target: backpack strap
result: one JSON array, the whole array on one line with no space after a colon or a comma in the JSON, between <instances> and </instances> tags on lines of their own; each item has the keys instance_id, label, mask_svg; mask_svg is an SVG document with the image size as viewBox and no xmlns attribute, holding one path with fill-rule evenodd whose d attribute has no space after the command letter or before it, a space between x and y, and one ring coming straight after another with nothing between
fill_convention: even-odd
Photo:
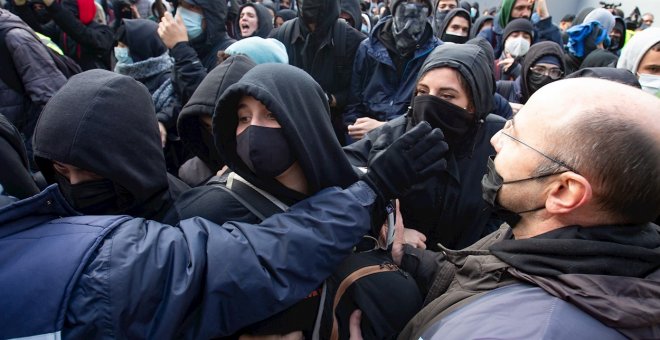
<instances>
[{"instance_id":1,"label":"backpack strap","mask_svg":"<svg viewBox=\"0 0 660 340\"><path fill-rule=\"evenodd\" d=\"M235 173L229 175L226 188L231 191L234 197L241 197L237 200L242 203L245 207L262 220L263 220L275 214L280 213L286 210L289 207L276 198L264 191L259 189Z\"/></svg>"},{"instance_id":2,"label":"backpack strap","mask_svg":"<svg viewBox=\"0 0 660 340\"><path fill-rule=\"evenodd\" d=\"M273 37L283 43L286 49L287 53L289 57L289 63L291 63L293 59L293 55L292 44L290 43L295 21L298 20L288 20L282 24Z\"/></svg>"},{"instance_id":3,"label":"backpack strap","mask_svg":"<svg viewBox=\"0 0 660 340\"><path fill-rule=\"evenodd\" d=\"M335 23L333 30L334 53L337 61L343 62L346 57L346 42L347 28L348 24L343 20L338 19Z\"/></svg>"},{"instance_id":4,"label":"backpack strap","mask_svg":"<svg viewBox=\"0 0 660 340\"><path fill-rule=\"evenodd\" d=\"M383 263L383 264L364 267L352 273L341 282L335 294L332 308L333 322L332 327L331 340L339 340L339 334L338 321L336 317L336 309L343 295L350 286L358 280L366 276L378 273L394 271L398 271L399 267L390 263Z\"/></svg>"}]
</instances>

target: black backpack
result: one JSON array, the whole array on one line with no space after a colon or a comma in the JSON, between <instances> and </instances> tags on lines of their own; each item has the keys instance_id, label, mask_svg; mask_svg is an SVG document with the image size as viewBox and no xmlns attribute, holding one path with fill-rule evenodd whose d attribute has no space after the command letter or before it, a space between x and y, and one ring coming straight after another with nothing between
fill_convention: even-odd
<instances>
[{"instance_id":1,"label":"black backpack","mask_svg":"<svg viewBox=\"0 0 660 340\"><path fill-rule=\"evenodd\" d=\"M20 25L8 25L0 28L0 64L3 65L0 69L0 79L11 88L17 92L21 93L25 92L22 80L18 74L15 67L6 44L6 36L9 31L13 29L22 29L29 32L39 41L43 44L40 38L32 30ZM78 73L82 72L80 66L73 60L67 56L58 53L44 44L45 47L56 66L67 79Z\"/></svg>"}]
</instances>

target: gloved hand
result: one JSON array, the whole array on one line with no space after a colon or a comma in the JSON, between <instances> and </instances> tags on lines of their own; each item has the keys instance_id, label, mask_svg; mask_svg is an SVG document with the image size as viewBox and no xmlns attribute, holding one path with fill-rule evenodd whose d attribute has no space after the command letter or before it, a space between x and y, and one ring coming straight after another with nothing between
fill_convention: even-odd
<instances>
[{"instance_id":1,"label":"gloved hand","mask_svg":"<svg viewBox=\"0 0 660 340\"><path fill-rule=\"evenodd\" d=\"M382 151L373 156L370 160L368 166L368 171L362 178L377 194L382 202L398 197L413 185L439 173L446 169L447 163L444 157L449 148L440 129L434 129L426 122L422 122L394 141ZM391 129L384 130L374 144L373 149L382 148L384 143L389 144L392 139Z\"/></svg>"}]
</instances>

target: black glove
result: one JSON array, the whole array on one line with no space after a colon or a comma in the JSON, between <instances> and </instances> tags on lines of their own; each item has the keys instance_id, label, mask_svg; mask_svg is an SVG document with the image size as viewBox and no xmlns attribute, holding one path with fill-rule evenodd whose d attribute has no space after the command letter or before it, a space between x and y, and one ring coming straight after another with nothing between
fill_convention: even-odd
<instances>
[{"instance_id":1,"label":"black glove","mask_svg":"<svg viewBox=\"0 0 660 340\"><path fill-rule=\"evenodd\" d=\"M368 171L362 178L377 194L382 202L399 197L414 184L420 182L445 170L447 165L444 156L448 150L448 146L440 129L434 129L426 122L422 122L394 141L382 151L373 156L369 162ZM374 149L378 149L392 140L391 129L384 129L374 144Z\"/></svg>"}]
</instances>

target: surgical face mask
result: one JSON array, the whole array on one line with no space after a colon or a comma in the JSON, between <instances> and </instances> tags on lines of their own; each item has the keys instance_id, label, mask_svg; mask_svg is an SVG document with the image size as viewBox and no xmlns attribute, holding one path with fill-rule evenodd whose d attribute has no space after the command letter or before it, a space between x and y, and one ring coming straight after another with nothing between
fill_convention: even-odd
<instances>
[{"instance_id":1,"label":"surgical face mask","mask_svg":"<svg viewBox=\"0 0 660 340\"><path fill-rule=\"evenodd\" d=\"M537 211L545 208L545 205L540 205L539 207L518 212L515 212L501 205L497 200L499 192L504 185L518 184L560 174L562 172L530 177L511 181L504 181L502 177L495 168L494 163L493 156L490 156L487 163L488 173L482 177L482 197L485 201L493 210L496 215L512 227L515 227L522 218L521 214Z\"/></svg>"},{"instance_id":2,"label":"surgical face mask","mask_svg":"<svg viewBox=\"0 0 660 340\"><path fill-rule=\"evenodd\" d=\"M133 61L129 54L129 49L125 47L115 47L114 50L115 56L118 62L118 63L125 64L131 64L134 62Z\"/></svg>"},{"instance_id":3,"label":"surgical face mask","mask_svg":"<svg viewBox=\"0 0 660 340\"><path fill-rule=\"evenodd\" d=\"M119 199L112 181L105 179L90 181L72 185L67 178L56 172L56 178L61 192L71 206L77 211L87 215L101 215L116 214L120 212L119 203Z\"/></svg>"},{"instance_id":4,"label":"surgical face mask","mask_svg":"<svg viewBox=\"0 0 660 340\"><path fill-rule=\"evenodd\" d=\"M505 51L510 54L514 58L524 56L529 50L530 46L530 42L525 38L520 36L521 37L511 38L507 39L505 43Z\"/></svg>"},{"instance_id":5,"label":"surgical face mask","mask_svg":"<svg viewBox=\"0 0 660 340\"><path fill-rule=\"evenodd\" d=\"M183 21L186 28L189 39L194 39L201 35L203 31L202 26L203 16L200 14L187 9L183 7L179 6L177 9L177 13L180 15Z\"/></svg>"},{"instance_id":6,"label":"surgical face mask","mask_svg":"<svg viewBox=\"0 0 660 340\"><path fill-rule=\"evenodd\" d=\"M361 27L361 32L365 34L365 35L369 35L369 29L368 25L367 25L363 23Z\"/></svg>"},{"instance_id":7,"label":"surgical face mask","mask_svg":"<svg viewBox=\"0 0 660 340\"><path fill-rule=\"evenodd\" d=\"M236 150L239 157L248 167L253 172L259 177L272 178L279 176L286 170L294 164L295 158L290 148L281 128L272 128L253 125L249 125L246 129L236 136Z\"/></svg>"},{"instance_id":8,"label":"surgical face mask","mask_svg":"<svg viewBox=\"0 0 660 340\"><path fill-rule=\"evenodd\" d=\"M463 141L468 133L475 124L474 120L470 118L470 113L462 108L449 102L432 95L419 95L414 97L412 107L412 112L413 122L416 124L422 121L426 121L434 128L440 128L445 137L445 140L451 149L455 148L461 141Z\"/></svg>"},{"instance_id":9,"label":"surgical face mask","mask_svg":"<svg viewBox=\"0 0 660 340\"><path fill-rule=\"evenodd\" d=\"M639 82L642 88L642 90L658 97L660 97L660 75L643 74L639 74Z\"/></svg>"},{"instance_id":10,"label":"surgical face mask","mask_svg":"<svg viewBox=\"0 0 660 340\"><path fill-rule=\"evenodd\" d=\"M396 7L393 19L393 33L397 47L400 52L406 53L416 46L425 30L428 14L428 9L425 5L410 3L402 3Z\"/></svg>"}]
</instances>

